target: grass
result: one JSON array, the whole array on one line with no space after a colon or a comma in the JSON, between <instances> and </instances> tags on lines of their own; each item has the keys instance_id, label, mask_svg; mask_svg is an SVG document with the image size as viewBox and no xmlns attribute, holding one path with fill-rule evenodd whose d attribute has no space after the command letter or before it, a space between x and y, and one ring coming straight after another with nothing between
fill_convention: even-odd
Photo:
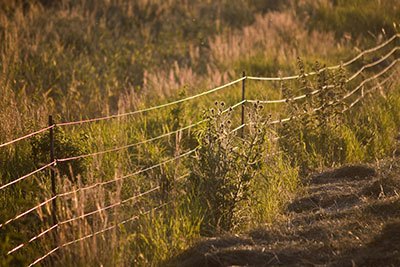
<instances>
[{"instance_id":1,"label":"grass","mask_svg":"<svg viewBox=\"0 0 400 267\"><path fill-rule=\"evenodd\" d=\"M248 75L279 76L300 72L295 60L300 55L308 72L318 60L322 64L335 64L356 54L354 46L364 47L378 40L357 28L358 40L343 40L337 32L345 32L349 23L348 19L339 25L339 18L350 4L341 2L334 6L322 1L320 5L308 0L306 6L287 1L288 7L268 1L221 1L217 3L190 1L182 4L175 1L160 2L140 0L135 3L120 1L83 1L79 0L50 4L43 2L1 4L0 21L0 144L47 125L48 114L53 114L56 122L127 112L195 94L239 77L244 69ZM44 265L78 265L82 264L125 265L157 265L186 248L204 233L207 207L185 180L178 182L177 178L196 167L204 181L216 179L215 171L204 175L205 169L193 158L187 158L126 179L122 182L76 194L58 200L60 221L105 207L160 185L160 190L107 212L99 212L73 223L63 225L58 231L60 242L68 242L138 214L138 220L117 227L108 233L69 246L44 261ZM248 196L231 200L234 204L232 221L225 230L240 232L267 222L271 222L299 188L299 173L329 166L352 162L371 161L392 152L400 119L398 85L393 85L394 90L381 97L378 93L340 118L340 125L333 119L324 130L317 129L307 132L308 126L299 122L295 131L290 131L288 144L276 144L267 139L262 142L264 150L277 155L261 158L251 174L236 172L242 161L233 154L228 154L231 159L226 175L220 175L228 181L238 178L247 190L236 190ZM56 127L56 157L66 157L83 153L93 152L142 141L196 122L220 99L228 106L241 101L241 89L239 84L207 96L174 106L140 115L73 127ZM204 125L148 144L73 162L58 164L58 193L135 172L193 148L200 144L198 134L204 131ZM39 167L48 161L48 133L0 150L0 175L2 184ZM3 192L0 196L0 218L10 218L51 196L49 176L46 171ZM1 255L5 255L8 250L51 226L49 205L0 229ZM286 88L293 96L321 86L320 82L310 79L305 88L302 79L286 83L275 82L270 84L246 81L248 99L276 99L284 96ZM54 247L53 236L48 234L4 259L3 265L24 265ZM263 116L283 117L293 112L284 105L267 105L262 112ZM298 15L308 11L317 13L319 25L309 24ZM144 215L139 215L167 200L173 200L171 207ZM395 8L384 15L376 14L377 20L387 23L397 18ZM247 150L239 136L233 134L228 145ZM232 127L240 124L240 107L231 114ZM376 12L379 2L369 1L362 12ZM284 130L278 127L267 128L269 138ZM244 154L257 155L251 148ZM309 115L310 122L320 118ZM371 27L376 35L381 29ZM256 118L249 116L245 121L250 122ZM243 184L240 178L251 177ZM304 134L299 140L297 129ZM219 190L208 183L208 189ZM348 73L360 66L358 62ZM252 136L247 128L247 139ZM312 101L325 101L328 97ZM322 134L333 138L323 139Z\"/></svg>"}]
</instances>

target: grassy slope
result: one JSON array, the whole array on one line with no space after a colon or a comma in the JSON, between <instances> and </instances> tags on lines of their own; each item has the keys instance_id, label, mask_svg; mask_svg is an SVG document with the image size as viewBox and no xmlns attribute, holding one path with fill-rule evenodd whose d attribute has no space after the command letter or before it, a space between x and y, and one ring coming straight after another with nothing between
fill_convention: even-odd
<instances>
[{"instance_id":1,"label":"grassy slope","mask_svg":"<svg viewBox=\"0 0 400 267\"><path fill-rule=\"evenodd\" d=\"M369 1L360 9L350 12L357 3L337 2L337 6L332 6L326 1L293 3L285 10L270 12L276 8L268 1L238 1L233 6L231 1L208 2L192 0L180 5L176 2L140 1L136 3L87 1L63 2L61 6L24 5L4 6L0 15L1 49L0 106L0 141L3 142L46 124L48 114L57 114L56 121L96 116L126 111L194 93L238 77L243 69L253 75L283 75L297 72L296 57L301 56L309 70L316 59L325 64L333 64L356 53L352 48L355 44L362 47L377 41L361 29L352 32L352 38L341 39L353 26L352 16L362 17L374 13L373 34L378 36L384 26L387 33L395 31L389 23L398 16L398 7L387 9L387 1ZM127 227L123 233L112 232L108 237L114 242L87 242L81 247L72 247L57 260L67 264L87 262L117 264L154 264L186 247L199 233L199 216L192 215L188 208L198 205L194 199L186 199L176 213L169 211L158 219ZM190 123L201 117L199 110L209 108L216 98L234 104L240 97L239 86L228 95L224 92L190 103L148 115L111 123L102 123L58 133L64 154L57 153L59 158L73 153L99 150L142 140ZM341 132L341 139L352 149L346 149L347 157L325 161L315 154L314 167L352 161L371 160L391 151L394 130L399 123L396 98L395 103L381 109L382 100L369 102L377 114L366 111L350 117L349 126ZM81 174L81 182L86 184L131 172L158 162L186 148L193 147L194 140L183 135L182 142L175 138L72 165L74 176ZM156 185L163 179L185 171L188 167L183 163L137 177L122 185L69 199L60 218L65 218L127 197ZM36 139L36 151L30 142L22 142L17 146L0 151L1 163L0 171L2 182L24 174L48 160L44 139ZM37 176L39 181L28 182L2 195L2 202L7 209L1 209L7 218L45 197L38 192L50 192L47 174ZM284 162L280 165L279 161L267 172L274 182L265 185L268 198L254 211L260 221L270 220L282 205L282 190L279 179L281 172L293 173L297 170ZM72 229L87 234L107 222L131 215L131 208L127 207L115 216L98 218L88 227L77 225L62 230L65 240ZM264 84L248 83L248 96L254 98L279 97L274 84L265 92ZM53 244L43 242L9 260L21 264ZM37 216L31 216L19 223L37 225L49 220L45 210ZM68 166L60 166L64 171L62 190L72 189L76 182L64 178L70 175ZM159 195L137 204L136 210L158 203L163 196ZM12 233L14 240L3 242L4 251L23 238ZM4 239L17 228L10 227L0 233ZM270 110L275 115L281 114L282 109ZM174 194L185 192L182 185ZM155 222L159 227L147 227ZM383 8L389 12L375 12ZM68 203L82 203L79 207ZM287 191L294 187L288 183ZM109 246L120 249L112 251ZM387 123L380 125L382 118ZM31 234L22 232L22 236Z\"/></svg>"}]
</instances>

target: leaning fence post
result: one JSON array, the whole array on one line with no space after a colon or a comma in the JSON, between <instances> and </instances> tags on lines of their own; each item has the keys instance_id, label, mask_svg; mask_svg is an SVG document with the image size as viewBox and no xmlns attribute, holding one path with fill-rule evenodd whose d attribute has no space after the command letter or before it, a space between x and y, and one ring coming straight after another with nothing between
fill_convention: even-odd
<instances>
[{"instance_id":1,"label":"leaning fence post","mask_svg":"<svg viewBox=\"0 0 400 267\"><path fill-rule=\"evenodd\" d=\"M245 89L246 75L244 70L243 72L243 76L241 77L245 78L242 80L242 106L241 123L242 127L241 132L241 137L244 138L244 126L243 126L245 122L245 102L244 102L246 98L245 97Z\"/></svg>"},{"instance_id":2,"label":"leaning fence post","mask_svg":"<svg viewBox=\"0 0 400 267\"><path fill-rule=\"evenodd\" d=\"M52 115L49 115L49 124L50 130L49 128L50 148L50 161L53 162L55 161L54 148L54 127L52 127L54 124ZM50 168L51 182L52 197L56 196L56 189L55 172L55 168L54 170L55 165L54 165ZM57 211L56 198L53 198L52 203L52 209L51 211L52 215L53 225L57 225L57 215L56 217Z\"/></svg>"}]
</instances>

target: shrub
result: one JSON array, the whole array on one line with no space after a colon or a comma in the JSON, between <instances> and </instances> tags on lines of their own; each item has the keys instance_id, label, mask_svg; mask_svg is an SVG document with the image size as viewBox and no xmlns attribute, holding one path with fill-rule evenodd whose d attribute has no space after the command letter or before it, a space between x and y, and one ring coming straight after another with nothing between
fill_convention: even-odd
<instances>
[{"instance_id":1,"label":"shrub","mask_svg":"<svg viewBox=\"0 0 400 267\"><path fill-rule=\"evenodd\" d=\"M202 227L202 233L207 234L220 230L228 231L233 228L238 221L237 217L239 205L250 198L250 189L252 181L260 171L263 158L264 158L266 149L266 138L267 132L265 124L259 125L260 117L258 113L262 106L256 105L252 111L250 116L252 128L246 135L246 139L239 138L236 133L232 131L231 110L227 112L223 111L225 104L216 102L216 107L209 110L205 115L208 120L204 129L200 130L198 137L198 141L200 145L195 157L191 164L193 172L190 178L195 193L200 200L205 211L205 215Z\"/></svg>"},{"instance_id":2,"label":"shrub","mask_svg":"<svg viewBox=\"0 0 400 267\"><path fill-rule=\"evenodd\" d=\"M54 127L54 150L55 158L66 158L80 155L88 153L88 148L87 135L83 134L80 134L76 136L71 136L58 127ZM32 150L32 159L36 166L50 162L50 134L37 137L34 137L31 142ZM66 176L73 181L75 176L84 174L90 159L78 159L68 162L57 163L56 167L59 175L62 176Z\"/></svg>"}]
</instances>

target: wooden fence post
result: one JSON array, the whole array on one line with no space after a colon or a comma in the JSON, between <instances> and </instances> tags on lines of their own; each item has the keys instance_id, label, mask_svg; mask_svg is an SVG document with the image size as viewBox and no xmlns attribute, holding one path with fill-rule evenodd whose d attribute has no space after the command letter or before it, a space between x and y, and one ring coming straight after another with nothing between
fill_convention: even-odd
<instances>
[{"instance_id":1,"label":"wooden fence post","mask_svg":"<svg viewBox=\"0 0 400 267\"><path fill-rule=\"evenodd\" d=\"M50 161L53 162L55 161L54 144L54 127L51 127L49 131L50 143ZM55 164L50 168L51 182L52 197L56 196L57 192L56 193L55 168ZM56 199L55 197L52 201L52 209L51 211L52 215L53 225L57 225L57 210ZM52 115L49 115L49 126L53 126L54 124Z\"/></svg>"},{"instance_id":2,"label":"wooden fence post","mask_svg":"<svg viewBox=\"0 0 400 267\"><path fill-rule=\"evenodd\" d=\"M243 102L246 98L245 99L245 94L246 76L245 71L243 71L243 75L244 79L242 80L242 107L241 120L241 124L242 126L245 122L245 102ZM244 125L241 130L241 137L244 138L244 127L245 129Z\"/></svg>"}]
</instances>

